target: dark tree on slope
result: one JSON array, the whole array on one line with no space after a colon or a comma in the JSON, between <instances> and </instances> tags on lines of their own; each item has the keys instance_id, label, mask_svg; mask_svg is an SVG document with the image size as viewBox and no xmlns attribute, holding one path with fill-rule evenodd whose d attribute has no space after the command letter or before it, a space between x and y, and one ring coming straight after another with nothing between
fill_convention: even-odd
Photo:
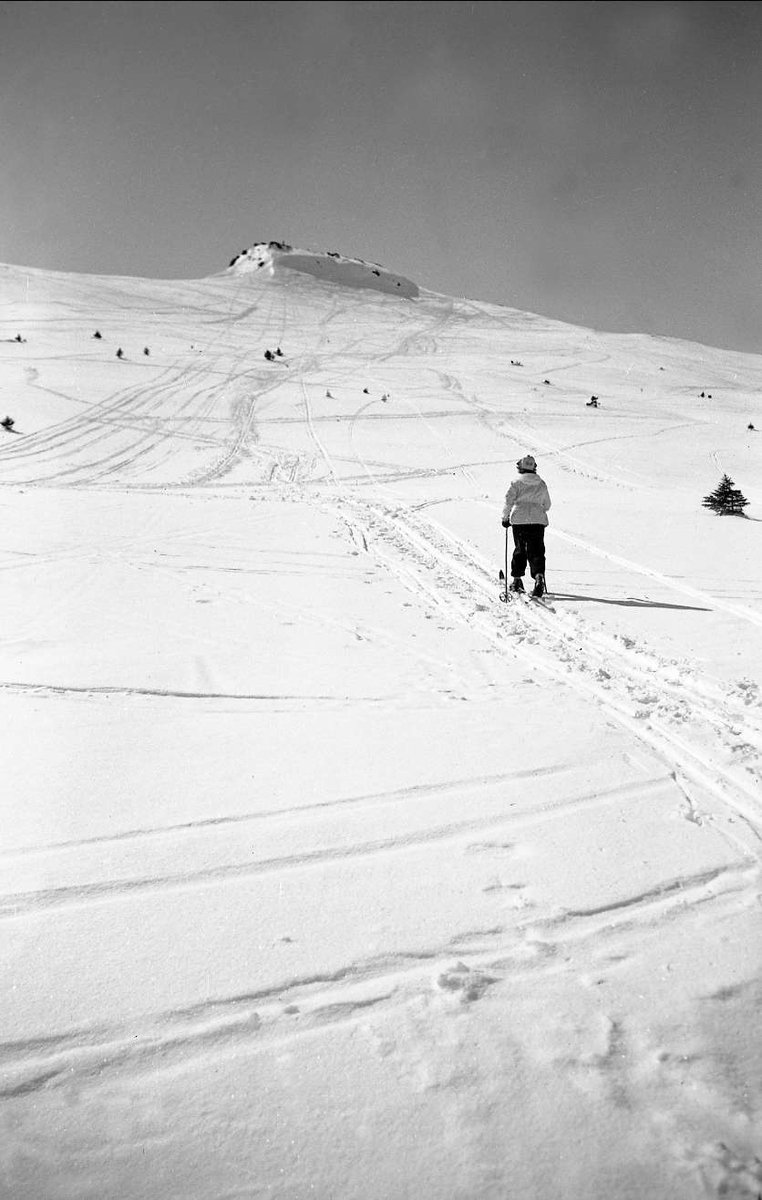
<instances>
[{"instance_id":1,"label":"dark tree on slope","mask_svg":"<svg viewBox=\"0 0 762 1200\"><path fill-rule=\"evenodd\" d=\"M740 490L735 487L733 481L725 473L715 491L703 498L702 505L710 508L719 515L744 515L743 510L749 503Z\"/></svg>"}]
</instances>

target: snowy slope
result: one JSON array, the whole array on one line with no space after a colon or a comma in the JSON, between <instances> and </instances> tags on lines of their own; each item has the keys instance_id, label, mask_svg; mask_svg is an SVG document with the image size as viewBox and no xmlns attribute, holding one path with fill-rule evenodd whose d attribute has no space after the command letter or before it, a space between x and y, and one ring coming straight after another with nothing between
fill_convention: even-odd
<instances>
[{"instance_id":1,"label":"snowy slope","mask_svg":"<svg viewBox=\"0 0 762 1200\"><path fill-rule=\"evenodd\" d=\"M762 1191L762 1061L759 1053L762 637L760 358L659 338L602 334L511 309L436 295L372 263L263 241L210 279L159 282L0 267L0 404L17 422L0 443L4 633L0 648L0 709L12 754L6 762L0 909L4 959L0 1195L11 1198L367 1198L751 1198ZM549 606L498 603L496 576L503 559L502 498L518 455L533 452L554 498L548 540ZM700 504L727 471L750 500L747 519L716 517Z\"/></svg>"}]
</instances>

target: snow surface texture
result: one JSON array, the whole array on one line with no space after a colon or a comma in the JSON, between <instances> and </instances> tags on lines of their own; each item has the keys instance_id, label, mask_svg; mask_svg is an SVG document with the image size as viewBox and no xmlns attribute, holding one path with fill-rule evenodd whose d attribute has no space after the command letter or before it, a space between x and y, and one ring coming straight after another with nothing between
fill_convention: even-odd
<instances>
[{"instance_id":1,"label":"snow surface texture","mask_svg":"<svg viewBox=\"0 0 762 1200\"><path fill-rule=\"evenodd\" d=\"M212 279L164 282L0 268L2 407L16 422L0 443L3 606L0 701L4 733L0 1195L6 1200L315 1200L637 1200L756 1199L762 1191L760 981L762 503L759 358L659 338L601 334L493 305L364 286L364 269L333 258L261 245ZM519 454L534 453L554 499L548 539L549 605L498 600L502 498ZM749 499L748 518L717 517L700 504L726 471Z\"/></svg>"}]
</instances>

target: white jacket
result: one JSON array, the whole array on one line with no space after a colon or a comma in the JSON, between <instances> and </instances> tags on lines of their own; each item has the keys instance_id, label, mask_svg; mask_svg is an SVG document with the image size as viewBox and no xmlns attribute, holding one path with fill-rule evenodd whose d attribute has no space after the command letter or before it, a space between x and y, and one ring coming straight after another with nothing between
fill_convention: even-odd
<instances>
[{"instance_id":1,"label":"white jacket","mask_svg":"<svg viewBox=\"0 0 762 1200\"><path fill-rule=\"evenodd\" d=\"M544 480L535 472L521 473L511 484L506 494L502 520L510 520L512 525L533 524L548 525L547 511L551 508L550 496Z\"/></svg>"}]
</instances>

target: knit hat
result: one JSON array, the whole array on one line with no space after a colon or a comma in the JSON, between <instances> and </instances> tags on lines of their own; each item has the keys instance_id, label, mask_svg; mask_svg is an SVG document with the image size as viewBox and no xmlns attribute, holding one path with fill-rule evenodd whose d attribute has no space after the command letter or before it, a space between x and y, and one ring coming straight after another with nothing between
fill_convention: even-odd
<instances>
[{"instance_id":1,"label":"knit hat","mask_svg":"<svg viewBox=\"0 0 762 1200\"><path fill-rule=\"evenodd\" d=\"M526 455L516 462L517 469L521 472L532 472L536 471L537 465L536 461L532 455Z\"/></svg>"}]
</instances>

